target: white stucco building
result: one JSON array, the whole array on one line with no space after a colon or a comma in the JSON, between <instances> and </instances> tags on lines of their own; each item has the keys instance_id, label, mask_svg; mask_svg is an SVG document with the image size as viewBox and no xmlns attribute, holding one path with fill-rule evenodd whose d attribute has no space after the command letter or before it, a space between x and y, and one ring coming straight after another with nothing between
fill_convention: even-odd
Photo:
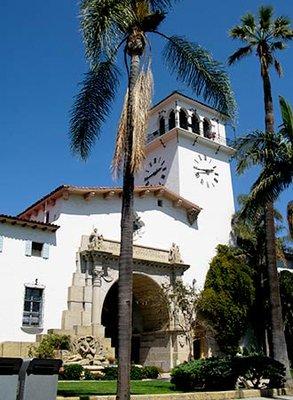
<instances>
[{"instance_id":1,"label":"white stucco building","mask_svg":"<svg viewBox=\"0 0 293 400\"><path fill-rule=\"evenodd\" d=\"M149 299L155 296L162 283L168 283L180 276L190 282L195 279L201 287L217 244L229 242L231 217L234 211L233 194L229 162L234 150L227 144L225 130L226 117L210 107L175 92L150 110L148 139L145 167L136 178L135 200L136 222L134 257L134 357L137 362L156 364L166 369L184 359L184 344L180 335L168 320L167 311L162 309L158 319L157 305ZM0 215L0 314L1 322L0 339L2 356L8 353L8 349L20 352L24 342L34 341L35 335L50 329L59 329L75 335L92 333L109 339L109 345L115 348L117 339L117 323L116 318L118 265L120 230L121 188L79 187L64 185L45 196L16 217ZM95 227L99 233L95 236L89 237Z\"/></svg>"}]
</instances>

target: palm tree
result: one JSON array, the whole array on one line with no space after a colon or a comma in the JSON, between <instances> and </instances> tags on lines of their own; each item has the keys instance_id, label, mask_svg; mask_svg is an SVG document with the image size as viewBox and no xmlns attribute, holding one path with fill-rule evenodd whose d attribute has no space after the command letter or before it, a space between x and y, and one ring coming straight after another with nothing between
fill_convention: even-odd
<instances>
[{"instance_id":1,"label":"palm tree","mask_svg":"<svg viewBox=\"0 0 293 400\"><path fill-rule=\"evenodd\" d=\"M101 131L102 125L111 110L111 106L117 92L120 76L117 57L120 49L123 51L125 68L128 76L128 83L124 106L119 125L113 162L113 170L123 172L123 184L121 230L121 244L119 264L119 321L118 325L119 333L118 348L119 362L117 399L130 399L129 378L130 372L132 324L133 219L134 175L140 168L144 159L144 146L147 123L147 115L151 100L152 86L150 37L155 34L167 40L164 52L164 61L173 73L198 95L232 118L235 106L229 80L221 65L212 59L211 55L201 47L178 36L169 37L158 31L159 26L165 18L167 10L172 6L172 0L81 0L81 25L83 33L86 55L90 66L83 82L82 87L73 107L70 132L72 150L82 158L86 159Z\"/></svg>"},{"instance_id":2,"label":"palm tree","mask_svg":"<svg viewBox=\"0 0 293 400\"><path fill-rule=\"evenodd\" d=\"M270 136L274 136L274 115L272 94L270 78L270 70L273 65L280 76L282 73L282 68L280 63L275 56L276 51L285 49L285 43L293 38L293 32L290 26L290 20L282 16L273 19L273 8L269 6L262 6L259 10L257 22L253 14L249 13L245 15L241 18L241 24L234 27L230 30L230 36L234 39L238 39L245 43L245 46L240 48L233 54L229 58L230 65L255 52L260 64L260 70L263 86L265 118L265 135L269 136L269 143L274 142ZM286 343L284 333L278 276L276 261L274 213L273 202L269 200L265 203L266 219L266 251L268 275L269 282L271 322L272 326L272 341L273 357L282 362L286 367L288 380L291 378ZM262 156L260 160L263 165L267 166L271 158L273 146L258 153ZM253 163L252 158L250 158L251 165Z\"/></svg>"},{"instance_id":3,"label":"palm tree","mask_svg":"<svg viewBox=\"0 0 293 400\"><path fill-rule=\"evenodd\" d=\"M269 355L269 323L268 286L266 268L266 247L264 239L266 233L265 218L265 211L263 205L253 209L253 217L250 209L248 205L250 201L250 196L245 195L241 195L237 198L240 209L234 215L232 219L232 226L231 237L234 244L241 252L246 259L251 270L251 274L255 283L255 300L250 312L251 316L251 324L254 330L257 343L264 354ZM279 237L276 241L276 253L278 260L285 260L284 249L284 240ZM274 216L277 233L283 231L284 227L282 223L283 218L280 212L275 209Z\"/></svg>"}]
</instances>

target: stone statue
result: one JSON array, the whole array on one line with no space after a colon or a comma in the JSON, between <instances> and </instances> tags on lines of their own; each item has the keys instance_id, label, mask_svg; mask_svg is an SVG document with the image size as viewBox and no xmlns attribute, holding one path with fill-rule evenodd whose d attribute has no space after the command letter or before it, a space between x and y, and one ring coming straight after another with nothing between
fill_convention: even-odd
<instances>
[{"instance_id":1,"label":"stone statue","mask_svg":"<svg viewBox=\"0 0 293 400\"><path fill-rule=\"evenodd\" d=\"M180 252L179 246L174 243L172 243L171 250L170 248L168 259L170 263L174 264L178 264L183 263Z\"/></svg>"},{"instance_id":2,"label":"stone statue","mask_svg":"<svg viewBox=\"0 0 293 400\"><path fill-rule=\"evenodd\" d=\"M73 341L71 355L64 360L66 364L71 363L76 363L82 365L96 365L107 364L107 355L105 350L102 344L98 339L91 335L87 335L78 338Z\"/></svg>"},{"instance_id":3,"label":"stone statue","mask_svg":"<svg viewBox=\"0 0 293 400\"><path fill-rule=\"evenodd\" d=\"M99 249L102 247L103 243L104 240L103 235L99 234L96 228L94 228L94 229L90 236L89 237L89 241L88 248L91 250Z\"/></svg>"}]
</instances>

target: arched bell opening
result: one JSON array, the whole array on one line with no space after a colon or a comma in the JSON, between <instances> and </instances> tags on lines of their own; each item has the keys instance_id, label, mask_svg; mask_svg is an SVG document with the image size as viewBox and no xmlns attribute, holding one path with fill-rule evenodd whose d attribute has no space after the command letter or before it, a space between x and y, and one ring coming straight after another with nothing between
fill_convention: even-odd
<instances>
[{"instance_id":1,"label":"arched bell opening","mask_svg":"<svg viewBox=\"0 0 293 400\"><path fill-rule=\"evenodd\" d=\"M173 129L174 127L175 129L176 124L175 111L173 110L172 109L169 115L168 122L168 127L169 131Z\"/></svg>"},{"instance_id":2,"label":"arched bell opening","mask_svg":"<svg viewBox=\"0 0 293 400\"><path fill-rule=\"evenodd\" d=\"M191 122L192 132L195 133L200 134L200 124L199 117L195 114L193 114L192 117Z\"/></svg>"},{"instance_id":3,"label":"arched bell opening","mask_svg":"<svg viewBox=\"0 0 293 400\"><path fill-rule=\"evenodd\" d=\"M188 121L187 112L183 109L181 109L179 113L179 121L180 121L179 123L181 128L187 130L188 128Z\"/></svg>"},{"instance_id":4,"label":"arched bell opening","mask_svg":"<svg viewBox=\"0 0 293 400\"><path fill-rule=\"evenodd\" d=\"M144 336L154 332L165 330L169 325L169 312L167 302L163 294L161 287L151 278L142 274L133 274L133 296L132 351L132 361L136 363L143 363L143 358L141 354L141 345L144 340ZM115 282L109 290L104 301L102 312L102 324L105 328L105 337L111 338L112 345L115 349L116 357L118 354L118 282Z\"/></svg>"}]
</instances>

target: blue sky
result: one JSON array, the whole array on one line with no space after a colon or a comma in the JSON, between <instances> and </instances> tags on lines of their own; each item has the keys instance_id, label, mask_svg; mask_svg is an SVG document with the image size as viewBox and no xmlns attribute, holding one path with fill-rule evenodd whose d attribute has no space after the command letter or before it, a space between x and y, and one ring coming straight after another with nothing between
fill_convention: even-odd
<instances>
[{"instance_id":1,"label":"blue sky","mask_svg":"<svg viewBox=\"0 0 293 400\"><path fill-rule=\"evenodd\" d=\"M87 70L79 28L78 13L78 2L74 0L49 0L45 1L29 0L1 0L0 10L1 66L0 122L1 130L0 185L2 194L0 200L0 213L15 214L26 208L32 202L61 184L90 185L115 185L111 177L109 168L113 150L115 134L123 96L125 91L125 81L121 85L119 95L114 105L112 114L105 125L101 139L95 147L89 160L85 163L78 160L70 153L68 136L69 112L83 74ZM239 17L247 11L255 12L262 2L255 0L236 1L232 0L203 2L191 0L185 0L178 4L168 17L162 28L165 33L183 35L209 49L215 58L224 62L238 44L227 37L227 30L239 21ZM238 135L263 126L263 114L262 91L258 65L255 56L228 70L231 77L239 108ZM155 79L155 102L177 89L189 95L193 94L170 76L160 59L161 39L153 39L153 63ZM293 83L291 73L293 69L292 48L279 55L285 71L285 77L279 80L273 72L272 77L273 90L277 108L277 95L284 95L292 104ZM240 178L233 173L235 196L247 192L255 176L253 171ZM276 14L292 15L293 8L291 0L275 0L269 2L276 8ZM279 208L284 212L287 203L292 197L292 188L284 193L278 202ZM279 123L279 113L276 109L276 118Z\"/></svg>"}]
</instances>

